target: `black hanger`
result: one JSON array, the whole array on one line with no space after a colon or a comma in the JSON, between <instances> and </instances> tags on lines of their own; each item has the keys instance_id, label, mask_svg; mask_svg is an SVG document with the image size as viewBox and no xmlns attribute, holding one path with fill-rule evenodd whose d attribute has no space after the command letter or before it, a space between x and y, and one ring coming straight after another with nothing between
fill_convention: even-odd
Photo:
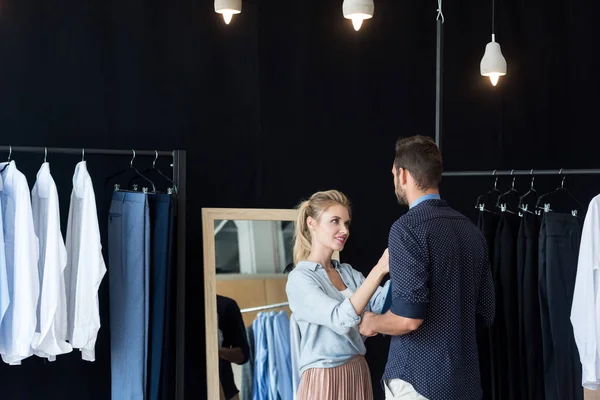
<instances>
[{"instance_id":1,"label":"black hanger","mask_svg":"<svg viewBox=\"0 0 600 400\"><path fill-rule=\"evenodd\" d=\"M520 197L518 205L520 216L523 216L522 212L525 212L535 214L535 203L537 203L538 197L537 191L534 188L534 181L535 177L533 175L533 168L531 172L532 177L530 190L526 192L523 196ZM533 197L534 202L529 203L529 197Z\"/></svg>"},{"instance_id":2,"label":"black hanger","mask_svg":"<svg viewBox=\"0 0 600 400\"><path fill-rule=\"evenodd\" d=\"M500 209L503 212L507 212L515 214L517 210L519 202L519 195L517 191L514 187L516 177L514 175L514 168L511 172L511 176L513 176L511 187L509 190L502 194L497 198L496 207Z\"/></svg>"},{"instance_id":3,"label":"black hanger","mask_svg":"<svg viewBox=\"0 0 600 400\"><path fill-rule=\"evenodd\" d=\"M137 175L141 177L152 186L152 193L156 193L156 188L153 182L142 174L134 165L135 156L135 150L132 150L133 156L130 162L130 166L108 177L105 182L105 187L115 178L119 176L124 174L129 171L134 171ZM120 190L118 186L119 185L115 185L116 190Z\"/></svg>"},{"instance_id":4,"label":"black hanger","mask_svg":"<svg viewBox=\"0 0 600 400\"><path fill-rule=\"evenodd\" d=\"M493 196L499 196L501 192L497 188L498 177L496 177L493 188L491 189L485 194L478 196L475 207L481 211L489 212L491 213L495 213L495 210L491 209L486 205L490 199L495 197ZM497 170L494 170L492 175L495 176ZM491 200L490 203L494 203Z\"/></svg>"},{"instance_id":5,"label":"black hanger","mask_svg":"<svg viewBox=\"0 0 600 400\"><path fill-rule=\"evenodd\" d=\"M569 190L564 187L566 176L563 176L560 186L556 189L539 197L536 205L536 209L545 211L546 212L564 212L565 208L570 211L573 216L577 216L579 212L584 210L585 208L570 192ZM564 207L564 199L567 203L571 203L566 207ZM561 195L563 196L563 202L557 197ZM561 169L558 175L562 174L563 169Z\"/></svg>"},{"instance_id":6,"label":"black hanger","mask_svg":"<svg viewBox=\"0 0 600 400\"><path fill-rule=\"evenodd\" d=\"M7 164L0 170L0 174L4 172L4 170L6 170L10 164L12 152L12 146L9 146L9 153L7 161Z\"/></svg>"},{"instance_id":7,"label":"black hanger","mask_svg":"<svg viewBox=\"0 0 600 400\"><path fill-rule=\"evenodd\" d=\"M160 169L156 167L156 162L158 158L158 151L155 150L155 158L152 165L152 168L148 168L141 173L147 176L152 172L154 172L169 182L172 186L174 193L176 194L178 193L178 189L173 180L163 173ZM135 176L131 178L129 182L128 187L131 187L132 183L137 179L141 177Z\"/></svg>"}]
</instances>

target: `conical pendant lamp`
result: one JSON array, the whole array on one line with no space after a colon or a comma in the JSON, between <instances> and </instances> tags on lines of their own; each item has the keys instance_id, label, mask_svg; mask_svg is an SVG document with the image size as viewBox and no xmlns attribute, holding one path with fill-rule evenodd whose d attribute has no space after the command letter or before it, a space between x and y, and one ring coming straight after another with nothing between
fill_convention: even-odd
<instances>
[{"instance_id":1,"label":"conical pendant lamp","mask_svg":"<svg viewBox=\"0 0 600 400\"><path fill-rule=\"evenodd\" d=\"M374 4L373 0L343 0L343 14L346 19L351 19L355 30L358 31L362 25L363 20L372 18L374 13Z\"/></svg>"},{"instance_id":2,"label":"conical pendant lamp","mask_svg":"<svg viewBox=\"0 0 600 400\"><path fill-rule=\"evenodd\" d=\"M493 86L497 85L500 76L506 75L507 65L505 58L502 54L500 45L495 40L495 34L492 34L492 41L487 44L486 47L485 52L480 64L481 76L488 76Z\"/></svg>"},{"instance_id":3,"label":"conical pendant lamp","mask_svg":"<svg viewBox=\"0 0 600 400\"><path fill-rule=\"evenodd\" d=\"M495 35L494 31L495 25L495 0L492 0L492 40L486 46L485 52L480 64L481 75L489 77L493 86L497 85L500 76L506 75L507 71L507 63L502 53L500 45L495 40Z\"/></svg>"},{"instance_id":4,"label":"conical pendant lamp","mask_svg":"<svg viewBox=\"0 0 600 400\"><path fill-rule=\"evenodd\" d=\"M242 0L215 0L214 4L215 12L223 15L224 20L226 24L230 23L233 15L241 13L242 5Z\"/></svg>"}]
</instances>

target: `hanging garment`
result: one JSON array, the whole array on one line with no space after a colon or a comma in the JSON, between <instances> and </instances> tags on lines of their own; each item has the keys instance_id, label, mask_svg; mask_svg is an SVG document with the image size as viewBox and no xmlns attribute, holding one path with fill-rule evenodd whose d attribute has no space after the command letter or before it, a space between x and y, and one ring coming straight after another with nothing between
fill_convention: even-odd
<instances>
[{"instance_id":1,"label":"hanging garment","mask_svg":"<svg viewBox=\"0 0 600 400\"><path fill-rule=\"evenodd\" d=\"M176 339L175 322L177 310L176 295L176 281L173 277L173 271L175 268L175 246L177 242L175 238L176 234L176 223L177 197L172 197L172 208L169 217L170 218L168 236L168 242L167 267L165 281L165 319L162 350L162 362L160 382L160 400L170 400L175 390L176 371L175 364L176 358L175 343Z\"/></svg>"},{"instance_id":2,"label":"hanging garment","mask_svg":"<svg viewBox=\"0 0 600 400\"><path fill-rule=\"evenodd\" d=\"M33 354L31 346L37 323L37 306L39 295L39 279L38 268L39 246L34 227L29 187L26 178L17 168L15 162L11 161L2 173L3 188L1 193L7 274L10 297L10 302L2 324L2 335L4 343L4 352L1 356L5 362L15 366ZM0 169L7 164L2 162Z\"/></svg>"},{"instance_id":3,"label":"hanging garment","mask_svg":"<svg viewBox=\"0 0 600 400\"><path fill-rule=\"evenodd\" d=\"M67 266L64 272L67 301L67 336L72 347L81 351L83 360L95 362L95 345L100 325L98 290L106 271L106 267L102 254L102 249L95 197L92 181L85 161L81 161L76 166L73 178L73 187L68 218L66 239L67 261Z\"/></svg>"},{"instance_id":4,"label":"hanging garment","mask_svg":"<svg viewBox=\"0 0 600 400\"><path fill-rule=\"evenodd\" d=\"M278 400L278 393L279 377L277 361L277 351L275 346L274 327L274 322L275 312L269 312L264 315L266 336L267 340L267 353L268 355L267 360L268 382L267 386L268 388L268 397L264 400Z\"/></svg>"},{"instance_id":5,"label":"hanging garment","mask_svg":"<svg viewBox=\"0 0 600 400\"><path fill-rule=\"evenodd\" d=\"M38 265L41 289L37 309L37 328L32 343L35 355L54 361L57 355L68 353L72 351L72 347L67 341L67 307L64 274L67 261L67 254L60 226L60 215L58 194L56 186L50 172L49 163L43 163L37 175L37 179L32 191L32 207L35 232L39 240L39 260Z\"/></svg>"},{"instance_id":6,"label":"hanging garment","mask_svg":"<svg viewBox=\"0 0 600 400\"><path fill-rule=\"evenodd\" d=\"M281 311L275 315L274 320L275 355L277 362L277 374L278 378L277 385L278 394L280 399L293 399L292 376L291 362L290 339L290 329L288 316L285 311Z\"/></svg>"},{"instance_id":7,"label":"hanging garment","mask_svg":"<svg viewBox=\"0 0 600 400\"><path fill-rule=\"evenodd\" d=\"M497 309L496 320L492 329L492 348L494 352L495 366L495 375L497 400L509 399L516 400L520 399L520 361L518 343L518 325L517 274L517 254L516 250L518 230L520 221L517 215L507 212L502 212L498 224L494 247L494 279L496 286L496 301Z\"/></svg>"},{"instance_id":8,"label":"hanging garment","mask_svg":"<svg viewBox=\"0 0 600 400\"><path fill-rule=\"evenodd\" d=\"M538 282L538 239L541 220L539 216L525 212L522 217L518 234L517 255L517 274L519 313L519 342L520 364L522 377L521 384L521 399L526 400L544 400L544 386L543 371L540 367L540 362L543 358L541 324Z\"/></svg>"},{"instance_id":9,"label":"hanging garment","mask_svg":"<svg viewBox=\"0 0 600 400\"><path fill-rule=\"evenodd\" d=\"M249 355L248 362L242 365L242 376L240 392L240 398L252 400L253 387L254 367L254 333L253 326L251 325L246 328L247 341L249 346Z\"/></svg>"},{"instance_id":10,"label":"hanging garment","mask_svg":"<svg viewBox=\"0 0 600 400\"><path fill-rule=\"evenodd\" d=\"M546 212L543 217L539 239L539 285L543 346L543 363L545 386L545 400L579 400L583 398L583 390L581 384L581 366L570 319L571 307L573 299L579 249L581 237L581 223L579 219L571 215Z\"/></svg>"},{"instance_id":11,"label":"hanging garment","mask_svg":"<svg viewBox=\"0 0 600 400\"><path fill-rule=\"evenodd\" d=\"M490 400L494 399L494 384L493 353L491 343L491 328L487 328L483 323L479 323L477 327L477 338L481 380L483 395L483 400ZM494 245L499 218L498 215L485 211L480 211L478 218L477 226L484 236L488 247L488 253L493 260L494 253ZM496 312L496 320L498 319Z\"/></svg>"},{"instance_id":12,"label":"hanging garment","mask_svg":"<svg viewBox=\"0 0 600 400\"><path fill-rule=\"evenodd\" d=\"M173 212L172 203L172 196L168 194L153 194L148 196L150 209L151 229L151 248L150 279L150 321L148 365L149 373L149 400L158 400L160 392L161 372L163 361L163 345L165 328L167 280L167 270L170 266L169 260L171 243L169 235L173 235L170 226Z\"/></svg>"},{"instance_id":13,"label":"hanging garment","mask_svg":"<svg viewBox=\"0 0 600 400\"><path fill-rule=\"evenodd\" d=\"M10 303L9 290L9 285L5 252L4 229L3 214L4 216L3 197L2 193L3 189L2 177L0 174L0 354L6 354L6 339L3 333L2 325Z\"/></svg>"},{"instance_id":14,"label":"hanging garment","mask_svg":"<svg viewBox=\"0 0 600 400\"><path fill-rule=\"evenodd\" d=\"M600 319L596 316L600 313L599 295L598 291L600 287L600 194L590 202L584 223L578 258L577 273L570 318L573 328L575 340L577 345L582 365L582 386L592 390L600 389L600 362L599 351Z\"/></svg>"},{"instance_id":15,"label":"hanging garment","mask_svg":"<svg viewBox=\"0 0 600 400\"><path fill-rule=\"evenodd\" d=\"M266 327L266 319L263 313L259 313L253 323L253 327L255 334L255 350L254 385L253 400L265 400L269 398L269 392L268 361L268 353Z\"/></svg>"},{"instance_id":16,"label":"hanging garment","mask_svg":"<svg viewBox=\"0 0 600 400\"><path fill-rule=\"evenodd\" d=\"M145 400L147 395L148 345L150 274L150 222L148 196L143 193L120 192L114 191L109 214L108 232L109 248L109 268L111 359L112 400Z\"/></svg>"}]
</instances>

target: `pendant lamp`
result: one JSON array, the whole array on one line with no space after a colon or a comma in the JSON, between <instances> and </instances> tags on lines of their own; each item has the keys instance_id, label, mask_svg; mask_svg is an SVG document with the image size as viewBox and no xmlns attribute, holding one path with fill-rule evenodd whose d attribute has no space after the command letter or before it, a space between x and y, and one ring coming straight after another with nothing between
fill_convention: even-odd
<instances>
[{"instance_id":1,"label":"pendant lamp","mask_svg":"<svg viewBox=\"0 0 600 400\"><path fill-rule=\"evenodd\" d=\"M492 40L486 46L485 52L480 64L481 75L489 77L493 86L497 85L500 76L506 75L507 69L507 63L501 51L501 47L495 40L494 26L495 24L495 0L492 0Z\"/></svg>"},{"instance_id":2,"label":"pendant lamp","mask_svg":"<svg viewBox=\"0 0 600 400\"><path fill-rule=\"evenodd\" d=\"M226 24L230 23L233 15L241 13L242 5L242 0L215 0L214 4L215 12L223 15L224 20Z\"/></svg>"},{"instance_id":3,"label":"pendant lamp","mask_svg":"<svg viewBox=\"0 0 600 400\"><path fill-rule=\"evenodd\" d=\"M362 25L363 20L372 18L374 13L374 4L373 0L343 0L343 14L346 19L351 19L355 30L358 31Z\"/></svg>"}]
</instances>

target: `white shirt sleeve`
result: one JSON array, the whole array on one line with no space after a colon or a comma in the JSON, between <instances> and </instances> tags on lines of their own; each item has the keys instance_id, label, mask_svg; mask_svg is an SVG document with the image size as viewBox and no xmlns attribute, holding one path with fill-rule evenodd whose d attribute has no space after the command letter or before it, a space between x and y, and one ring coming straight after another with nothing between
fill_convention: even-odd
<instances>
[{"instance_id":1,"label":"white shirt sleeve","mask_svg":"<svg viewBox=\"0 0 600 400\"><path fill-rule=\"evenodd\" d=\"M51 175L48 163L44 163L38 173L36 182L32 191L32 203L35 232L39 239L40 256L38 265L41 279L41 290L38 305L38 322L32 345L35 355L54 361L57 355L63 354L73 351L71 346L67 341L67 314L64 275L67 259L66 250L60 227L60 214L57 188Z\"/></svg>"},{"instance_id":2,"label":"white shirt sleeve","mask_svg":"<svg viewBox=\"0 0 600 400\"><path fill-rule=\"evenodd\" d=\"M8 279L5 252L4 229L3 216L2 186L3 188L2 178L0 175L0 354L6 354L6 342L3 334L2 333L2 324L10 303Z\"/></svg>"},{"instance_id":3,"label":"white shirt sleeve","mask_svg":"<svg viewBox=\"0 0 600 400\"><path fill-rule=\"evenodd\" d=\"M106 267L102 254L102 250L95 198L91 179L87 170L85 161L77 164L73 181L74 185L71 200L67 231L67 267L65 273L65 280L67 288L68 322L68 330L70 341L72 346L81 350L83 359L87 361L95 361L95 345L100 325L98 290L101 282L106 272Z\"/></svg>"},{"instance_id":4,"label":"white shirt sleeve","mask_svg":"<svg viewBox=\"0 0 600 400\"><path fill-rule=\"evenodd\" d=\"M599 286L599 270L600 264L599 260L600 242L600 194L591 201L585 218L580 246L575 286L570 319L573 327L575 341L578 348L582 365L582 385L586 388L594 390L600 388L600 358L598 354L598 340L600 317L600 308L598 292Z\"/></svg>"},{"instance_id":5,"label":"white shirt sleeve","mask_svg":"<svg viewBox=\"0 0 600 400\"><path fill-rule=\"evenodd\" d=\"M3 190L9 193L8 197L14 210L9 217L14 219L14 223L10 224L13 229L5 237L6 247L10 246L11 260L7 259L7 270L12 273L13 280L8 282L12 289L10 303L7 313L8 319L3 321L3 333L7 342L6 354L1 355L4 361L12 365L19 365L20 361L29 357L33 354L31 345L37 324L37 306L39 294L38 255L38 240L35 234L33 220L30 193L26 178L16 167L13 160L8 168Z\"/></svg>"}]
</instances>

